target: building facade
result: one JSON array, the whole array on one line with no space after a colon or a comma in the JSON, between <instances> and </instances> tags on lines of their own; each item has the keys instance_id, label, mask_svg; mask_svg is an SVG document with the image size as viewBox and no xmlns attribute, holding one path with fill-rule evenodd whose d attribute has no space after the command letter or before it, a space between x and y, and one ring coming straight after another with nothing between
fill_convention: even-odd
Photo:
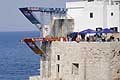
<instances>
[{"instance_id":1,"label":"building facade","mask_svg":"<svg viewBox=\"0 0 120 80\"><path fill-rule=\"evenodd\" d=\"M43 61L41 61L40 70L40 76L36 77L31 77L30 80L119 80L120 78L120 43L118 42L82 42L78 43L74 42L53 42L51 46L51 50L49 54L49 59L47 59Z\"/></svg>"},{"instance_id":2,"label":"building facade","mask_svg":"<svg viewBox=\"0 0 120 80\"><path fill-rule=\"evenodd\" d=\"M102 0L101 2L101 0L99 1L95 0L97 1L86 1L70 2L66 3L66 8L68 8L68 16L69 16L74 19L74 31L77 32L81 31L82 30L90 28L91 29L96 29L97 27L106 28L117 27L119 32L120 22L120 1L106 1Z\"/></svg>"},{"instance_id":3,"label":"building facade","mask_svg":"<svg viewBox=\"0 0 120 80\"><path fill-rule=\"evenodd\" d=\"M30 77L30 80L120 80L120 68L119 70L120 62L120 43L118 42L104 42L106 43L100 42L82 42L78 43L74 42L53 42L51 45L51 47L47 47L47 57L43 60L40 61L40 76ZM97 27L106 28L117 27L119 32L120 22L120 1L110 1L112 0L106 1L100 1L102 0L97 1L93 1L89 0L91 1L87 1L67 2L66 4L66 8L68 8L67 17L74 20L74 32L78 32L88 28L92 29L96 29Z\"/></svg>"}]
</instances>

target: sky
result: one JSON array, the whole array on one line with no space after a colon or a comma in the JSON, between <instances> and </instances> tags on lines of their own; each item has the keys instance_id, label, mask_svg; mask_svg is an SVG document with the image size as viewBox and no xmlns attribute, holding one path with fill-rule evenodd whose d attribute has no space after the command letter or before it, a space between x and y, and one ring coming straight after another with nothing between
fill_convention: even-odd
<instances>
[{"instance_id":1,"label":"sky","mask_svg":"<svg viewBox=\"0 0 120 80\"><path fill-rule=\"evenodd\" d=\"M37 7L35 6L40 7L65 7L65 0L1 0L0 3L0 32L3 31L31 31L38 30L35 26L28 21L19 10L18 8L25 7L30 7L34 6Z\"/></svg>"}]
</instances>

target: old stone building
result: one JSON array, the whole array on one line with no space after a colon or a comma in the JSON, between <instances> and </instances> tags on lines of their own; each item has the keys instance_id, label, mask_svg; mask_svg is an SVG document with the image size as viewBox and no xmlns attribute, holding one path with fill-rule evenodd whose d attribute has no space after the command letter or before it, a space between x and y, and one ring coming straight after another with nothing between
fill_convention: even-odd
<instances>
[{"instance_id":1,"label":"old stone building","mask_svg":"<svg viewBox=\"0 0 120 80\"><path fill-rule=\"evenodd\" d=\"M120 78L120 43L118 42L82 42L78 43L74 42L53 42L51 46L51 50L49 54L49 59L44 60L46 61L41 61L40 76L31 77L30 80L119 80Z\"/></svg>"}]
</instances>

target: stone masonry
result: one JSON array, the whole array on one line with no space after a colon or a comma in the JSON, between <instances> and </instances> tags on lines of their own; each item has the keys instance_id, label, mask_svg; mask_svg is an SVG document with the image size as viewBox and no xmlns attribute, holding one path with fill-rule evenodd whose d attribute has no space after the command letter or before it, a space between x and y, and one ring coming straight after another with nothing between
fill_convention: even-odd
<instances>
[{"instance_id":1,"label":"stone masonry","mask_svg":"<svg viewBox=\"0 0 120 80\"><path fill-rule=\"evenodd\" d=\"M30 80L120 80L120 42L82 42L78 43L74 42L53 42L51 46L51 50L49 53L49 59L45 60L47 61L42 61L40 70L41 74L40 72L41 75L37 77L30 77ZM44 67L43 65L44 63Z\"/></svg>"}]
</instances>

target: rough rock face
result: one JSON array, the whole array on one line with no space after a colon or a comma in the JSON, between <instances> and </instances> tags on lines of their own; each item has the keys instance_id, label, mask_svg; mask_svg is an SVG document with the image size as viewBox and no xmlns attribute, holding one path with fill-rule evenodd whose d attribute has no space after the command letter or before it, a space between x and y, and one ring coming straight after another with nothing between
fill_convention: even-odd
<instances>
[{"instance_id":1,"label":"rough rock face","mask_svg":"<svg viewBox=\"0 0 120 80\"><path fill-rule=\"evenodd\" d=\"M50 58L49 60L45 62L46 66L50 66L46 68L42 68L42 65L41 68L41 79L39 80L120 80L120 42L82 42L78 43L72 42L53 42L51 48ZM42 70L45 69L47 70Z\"/></svg>"}]
</instances>

